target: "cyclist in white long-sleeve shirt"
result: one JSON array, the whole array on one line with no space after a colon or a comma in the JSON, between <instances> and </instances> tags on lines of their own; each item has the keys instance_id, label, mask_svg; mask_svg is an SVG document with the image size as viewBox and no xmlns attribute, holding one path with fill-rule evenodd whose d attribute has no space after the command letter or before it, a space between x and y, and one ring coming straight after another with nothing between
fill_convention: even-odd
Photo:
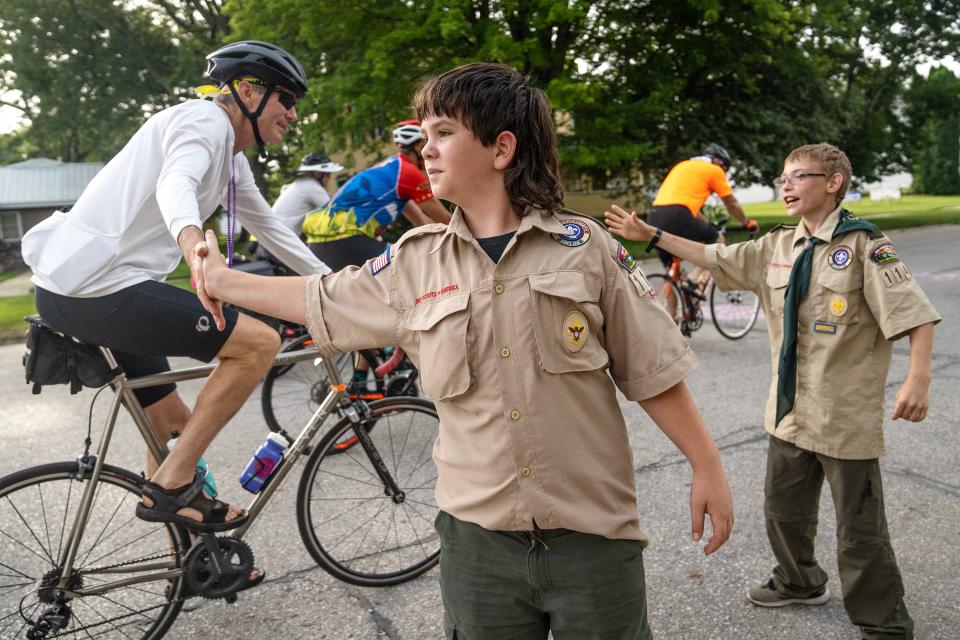
<instances>
[{"instance_id":1,"label":"cyclist in white long-sleeve shirt","mask_svg":"<svg viewBox=\"0 0 960 640\"><path fill-rule=\"evenodd\" d=\"M180 431L178 444L160 466L148 459L149 477L137 515L150 521L183 523L200 532L238 527L248 517L241 510L204 496L194 472L199 458L222 427L241 406L269 367L280 345L277 333L257 320L226 307L219 315L220 303L205 296L198 259L206 252L201 227L220 206L256 235L271 252L300 274L328 273L327 269L274 213L257 188L243 150L256 144L263 157L264 143L279 144L297 115L295 104L307 90L306 75L297 60L286 51L268 43L248 41L227 45L208 55L207 75L217 84L203 88L214 100L191 100L153 115L90 183L71 210L59 213L30 231L22 242L24 257L34 274L37 308L49 324L84 341L111 347L129 377L169 371L167 356L187 356L206 361L219 357L220 363L203 388L192 412L171 385L136 391L161 439ZM183 258L197 283L197 295L163 282Z\"/></svg>"}]
</instances>

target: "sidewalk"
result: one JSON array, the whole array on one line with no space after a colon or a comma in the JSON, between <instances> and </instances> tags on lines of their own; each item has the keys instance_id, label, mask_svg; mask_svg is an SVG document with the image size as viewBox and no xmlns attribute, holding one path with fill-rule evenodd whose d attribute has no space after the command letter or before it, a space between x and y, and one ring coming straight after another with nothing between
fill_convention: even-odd
<instances>
[{"instance_id":1,"label":"sidewalk","mask_svg":"<svg viewBox=\"0 0 960 640\"><path fill-rule=\"evenodd\" d=\"M7 280L0 282L0 298L24 295L31 293L33 286L30 280L32 274L29 270L25 272Z\"/></svg>"}]
</instances>

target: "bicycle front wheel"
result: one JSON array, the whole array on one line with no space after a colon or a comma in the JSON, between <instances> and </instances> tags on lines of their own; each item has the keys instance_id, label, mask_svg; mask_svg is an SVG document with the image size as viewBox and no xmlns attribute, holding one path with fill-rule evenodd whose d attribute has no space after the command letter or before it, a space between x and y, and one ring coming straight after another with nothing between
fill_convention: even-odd
<instances>
[{"instance_id":1,"label":"bicycle front wheel","mask_svg":"<svg viewBox=\"0 0 960 640\"><path fill-rule=\"evenodd\" d=\"M432 458L432 447L438 435L439 419L433 403L422 398L396 397L370 402L369 414L362 418L359 427L368 432L374 448L368 453L362 442L348 450L336 452L336 444L351 436L356 437L358 427L345 418L324 435L306 463L297 497L297 516L301 536L312 557L330 574L348 583L363 586L388 586L411 580L435 566L439 559L439 538L432 525L439 510L435 498L437 473ZM386 474L401 491L396 495L384 480Z\"/></svg>"},{"instance_id":2,"label":"bicycle front wheel","mask_svg":"<svg viewBox=\"0 0 960 640\"><path fill-rule=\"evenodd\" d=\"M760 301L755 293L748 291L734 291L724 292L718 289L715 282L710 287L709 297L711 316L714 324L720 334L729 339L734 340L742 338L753 328L759 315Z\"/></svg>"},{"instance_id":3,"label":"bicycle front wheel","mask_svg":"<svg viewBox=\"0 0 960 640\"><path fill-rule=\"evenodd\" d=\"M276 433L287 428L295 431L307 422L328 394L330 382L325 368L321 362L312 359L285 365L272 367L265 376L261 391L261 401L264 418L270 430ZM349 382L353 376L353 353L336 355L335 365L343 380ZM284 347L281 352L291 352L311 348L313 344L312 338L308 334L298 338Z\"/></svg>"},{"instance_id":4,"label":"bicycle front wheel","mask_svg":"<svg viewBox=\"0 0 960 640\"><path fill-rule=\"evenodd\" d=\"M74 524L90 472L81 473L77 462L61 462L34 467L0 478L0 638L93 638L105 640L160 639L176 618L182 606L183 578L135 581L154 573L180 567L188 545L186 532L175 525L148 523L133 515L141 493L141 478L128 471L105 464L94 496L76 558L62 600L56 593L63 571L62 563L68 536ZM36 635L45 625L54 627L43 635Z\"/></svg>"}]
</instances>

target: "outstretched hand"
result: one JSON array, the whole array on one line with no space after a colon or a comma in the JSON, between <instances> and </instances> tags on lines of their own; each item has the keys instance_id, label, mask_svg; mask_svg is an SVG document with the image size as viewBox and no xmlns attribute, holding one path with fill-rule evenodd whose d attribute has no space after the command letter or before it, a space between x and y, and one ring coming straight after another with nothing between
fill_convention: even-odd
<instances>
[{"instance_id":1,"label":"outstretched hand","mask_svg":"<svg viewBox=\"0 0 960 640\"><path fill-rule=\"evenodd\" d=\"M222 301L218 300L212 289L211 276L216 274L217 270L226 268L225 260L219 251L216 235L212 230L206 230L203 242L197 243L191 268L198 296L204 308L211 314L218 329L222 331L227 327L222 310Z\"/></svg>"},{"instance_id":2,"label":"outstretched hand","mask_svg":"<svg viewBox=\"0 0 960 640\"><path fill-rule=\"evenodd\" d=\"M704 548L704 554L709 555L718 550L730 537L734 522L732 498L722 467L712 474L694 472L690 500L693 540L698 541L703 537L705 525L705 514L710 516L712 534Z\"/></svg>"},{"instance_id":3,"label":"outstretched hand","mask_svg":"<svg viewBox=\"0 0 960 640\"><path fill-rule=\"evenodd\" d=\"M629 213L618 205L611 204L612 211L604 211L606 226L615 234L628 240L637 241L650 241L657 230L639 218L635 211Z\"/></svg>"}]
</instances>

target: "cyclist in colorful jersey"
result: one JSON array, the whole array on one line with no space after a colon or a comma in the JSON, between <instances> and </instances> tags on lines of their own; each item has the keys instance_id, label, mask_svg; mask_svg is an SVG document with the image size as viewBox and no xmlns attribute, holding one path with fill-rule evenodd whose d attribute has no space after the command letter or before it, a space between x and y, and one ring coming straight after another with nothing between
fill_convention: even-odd
<instances>
[{"instance_id":1,"label":"cyclist in colorful jersey","mask_svg":"<svg viewBox=\"0 0 960 640\"><path fill-rule=\"evenodd\" d=\"M431 192L428 179L423 171L423 161L420 151L424 143L419 121L409 120L398 123L392 134L400 152L377 165L360 172L348 181L336 194L328 207L308 215L304 221L303 230L310 248L316 256L335 271L350 265L360 266L367 260L383 253L387 245L377 238L380 230L394 222L401 214L415 226L436 222L449 223L450 214Z\"/></svg>"},{"instance_id":2,"label":"cyclist in colorful jersey","mask_svg":"<svg viewBox=\"0 0 960 640\"><path fill-rule=\"evenodd\" d=\"M151 116L119 153L92 180L69 212L58 212L25 235L22 244L23 258L33 271L37 309L48 324L83 341L111 348L129 378L169 371L168 356L185 356L205 361L220 360L190 411L172 384L134 390L163 443L176 431L181 434L177 445L159 466L148 456L148 474L136 515L149 521L178 523L202 531L218 531L238 527L249 518L241 509L204 495L202 474L195 473L198 460L219 431L246 400L270 366L279 348L279 335L262 322L223 306L205 294L200 260L207 250L201 226L221 207L254 232L267 247L300 274L324 274L330 272L273 213L257 187L243 150L255 145L264 156L264 143L279 144L297 116L295 105L307 92L306 76L299 62L285 50L265 42L243 41L227 45L207 55L207 75L217 84L200 88L214 100L189 100ZM195 294L163 282L183 259L197 282ZM250 574L250 586L264 579L259 569Z\"/></svg>"},{"instance_id":3,"label":"cyclist in colorful jersey","mask_svg":"<svg viewBox=\"0 0 960 640\"><path fill-rule=\"evenodd\" d=\"M725 176L731 165L731 157L727 150L715 143L710 143L702 155L680 162L672 168L662 183L647 218L648 223L669 233L707 244L722 242L721 232L701 215L701 208L712 193L717 194L730 214L750 229L757 229L757 221L747 219ZM658 255L666 268L670 267L673 256L658 248Z\"/></svg>"}]
</instances>

